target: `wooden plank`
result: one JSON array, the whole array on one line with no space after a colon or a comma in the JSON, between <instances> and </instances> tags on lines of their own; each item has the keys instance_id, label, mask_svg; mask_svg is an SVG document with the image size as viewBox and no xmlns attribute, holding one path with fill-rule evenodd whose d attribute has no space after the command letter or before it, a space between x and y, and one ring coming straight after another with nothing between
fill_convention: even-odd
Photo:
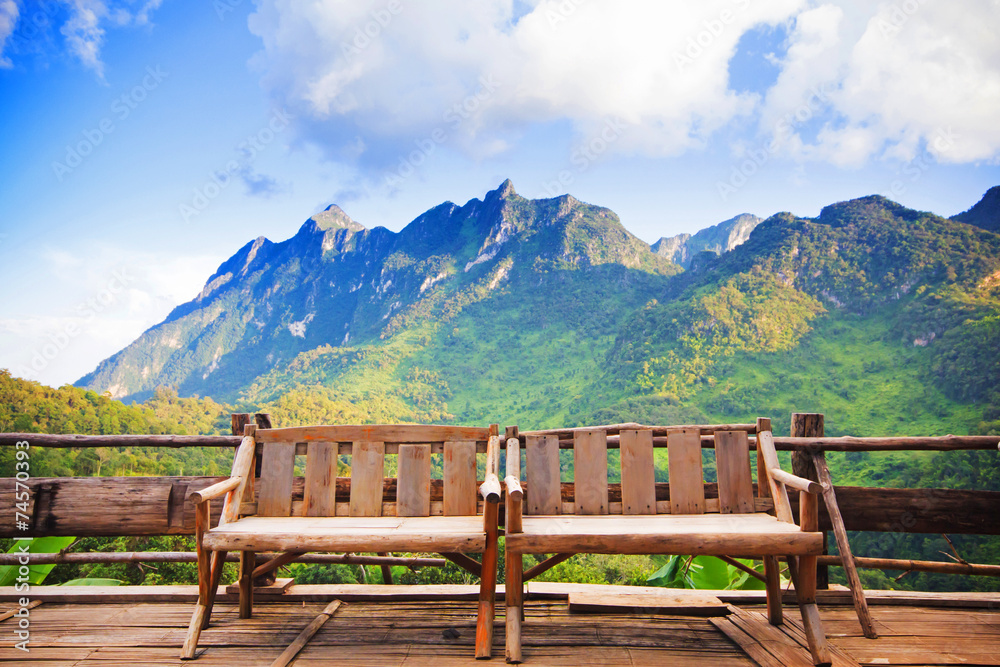
<instances>
[{"instance_id":1,"label":"wooden plank","mask_svg":"<svg viewBox=\"0 0 1000 667\"><path fill-rule=\"evenodd\" d=\"M781 522L766 514L744 514L735 521L733 515L664 515L653 518L642 516L526 516L523 520L523 533L506 536L507 553L558 553L679 554L692 553L714 555L740 554L757 556L819 554L822 550L822 534L799 531L795 525Z\"/></svg>"},{"instance_id":2,"label":"wooden plank","mask_svg":"<svg viewBox=\"0 0 1000 667\"><path fill-rule=\"evenodd\" d=\"M335 443L320 441L315 441L308 444L308 449L305 480L303 512L305 516L335 516L335 510L337 467L337 447Z\"/></svg>"},{"instance_id":3,"label":"wooden plank","mask_svg":"<svg viewBox=\"0 0 1000 667\"><path fill-rule=\"evenodd\" d=\"M253 585L251 588L254 597L261 595L265 596L278 597L283 596L294 583L294 579L289 577L284 577L280 578L276 578L274 584L262 585ZM229 595L238 595L240 588L239 583L234 583L225 587L225 592Z\"/></svg>"},{"instance_id":4,"label":"wooden plank","mask_svg":"<svg viewBox=\"0 0 1000 667\"><path fill-rule=\"evenodd\" d=\"M354 517L246 517L239 522L214 529L206 535L204 541L208 548L218 550L282 551L375 552L482 552L486 538L482 518L477 516L386 517L359 515Z\"/></svg>"},{"instance_id":5,"label":"wooden plank","mask_svg":"<svg viewBox=\"0 0 1000 667\"><path fill-rule=\"evenodd\" d=\"M552 435L541 436L527 436L525 445L526 455L526 470L528 490L525 494L527 498L526 515L556 515L562 513L559 450L557 437Z\"/></svg>"},{"instance_id":6,"label":"wooden plank","mask_svg":"<svg viewBox=\"0 0 1000 667\"><path fill-rule=\"evenodd\" d=\"M847 652L832 643L827 643L828 652L832 660L832 667L860 667L859 663ZM786 623L781 627L781 630L804 648L808 650L808 639L803 625L791 616Z\"/></svg>"},{"instance_id":7,"label":"wooden plank","mask_svg":"<svg viewBox=\"0 0 1000 667\"><path fill-rule=\"evenodd\" d=\"M716 433L716 458L719 483L720 512L726 514L742 514L755 512L754 495L749 459L749 451L747 435L744 431L722 431Z\"/></svg>"},{"instance_id":8,"label":"wooden plank","mask_svg":"<svg viewBox=\"0 0 1000 667\"><path fill-rule=\"evenodd\" d=\"M295 452L294 445L286 443L274 442L263 445L262 470L266 472L260 478L260 489L257 506L257 513L261 516L287 516L291 515L292 491L292 482L294 474Z\"/></svg>"},{"instance_id":9,"label":"wooden plank","mask_svg":"<svg viewBox=\"0 0 1000 667\"><path fill-rule=\"evenodd\" d=\"M774 661L766 664L779 665L786 667L813 667L813 663L807 651L776 627L770 625L762 615L746 611L733 607L734 613L728 617L733 624L751 637L773 657Z\"/></svg>"},{"instance_id":10,"label":"wooden plank","mask_svg":"<svg viewBox=\"0 0 1000 667\"><path fill-rule=\"evenodd\" d=\"M397 516L430 516L430 444L404 444L399 446L398 465L398 478L396 512ZM381 505L381 478L379 484L379 496L378 501Z\"/></svg>"},{"instance_id":11,"label":"wooden plank","mask_svg":"<svg viewBox=\"0 0 1000 667\"><path fill-rule=\"evenodd\" d=\"M708 621L728 637L748 656L760 667L786 667L785 663L770 653L754 636L747 632L728 618L712 618Z\"/></svg>"},{"instance_id":12,"label":"wooden plank","mask_svg":"<svg viewBox=\"0 0 1000 667\"><path fill-rule=\"evenodd\" d=\"M706 511L700 438L699 432L693 429L676 429L668 432L668 471L670 482L670 513L675 514L700 514Z\"/></svg>"},{"instance_id":13,"label":"wooden plank","mask_svg":"<svg viewBox=\"0 0 1000 667\"><path fill-rule=\"evenodd\" d=\"M600 591L579 591L569 593L568 601L570 612L591 612L609 614L616 613L671 614L701 616L721 616L729 614L729 605L710 594L702 594L678 593L674 592L621 594L616 592L608 593Z\"/></svg>"},{"instance_id":14,"label":"wooden plank","mask_svg":"<svg viewBox=\"0 0 1000 667\"><path fill-rule=\"evenodd\" d=\"M334 600L327 605L324 609L295 639L271 664L271 667L287 667L318 631L336 612L342 603L340 600Z\"/></svg>"},{"instance_id":15,"label":"wooden plank","mask_svg":"<svg viewBox=\"0 0 1000 667\"><path fill-rule=\"evenodd\" d=\"M656 504L655 473L653 459L652 430L622 430L620 436L621 458L621 479L623 514L656 514Z\"/></svg>"},{"instance_id":16,"label":"wooden plank","mask_svg":"<svg viewBox=\"0 0 1000 667\"><path fill-rule=\"evenodd\" d=\"M258 441L263 442L298 442L328 441L344 443L360 442L407 443L419 444L452 440L468 440L486 442L491 434L489 428L452 426L404 424L381 425L329 425L266 429L258 432Z\"/></svg>"},{"instance_id":17,"label":"wooden plank","mask_svg":"<svg viewBox=\"0 0 1000 667\"><path fill-rule=\"evenodd\" d=\"M697 430L699 434L710 435L720 430L731 431L741 430L755 434L757 425L749 423L741 424L687 425L668 426L670 427L645 425L633 422L612 424L584 427L548 429L528 431L523 432L521 436L548 435L555 435L562 439L572 439L578 431L602 430L611 435L617 435L622 430L652 430L654 436L666 436L672 429L686 429Z\"/></svg>"},{"instance_id":18,"label":"wooden plank","mask_svg":"<svg viewBox=\"0 0 1000 667\"><path fill-rule=\"evenodd\" d=\"M607 445L607 433L602 430L575 431L574 439L575 514L583 515L608 514Z\"/></svg>"},{"instance_id":19,"label":"wooden plank","mask_svg":"<svg viewBox=\"0 0 1000 667\"><path fill-rule=\"evenodd\" d=\"M0 613L0 622L4 621L19 613L23 609L31 610L43 604L43 600L33 600L24 607L19 606L13 609Z\"/></svg>"},{"instance_id":20,"label":"wooden plank","mask_svg":"<svg viewBox=\"0 0 1000 667\"><path fill-rule=\"evenodd\" d=\"M444 444L443 468L444 488L444 515L476 515L477 502L476 442L472 441L451 441Z\"/></svg>"},{"instance_id":21,"label":"wooden plank","mask_svg":"<svg viewBox=\"0 0 1000 667\"><path fill-rule=\"evenodd\" d=\"M350 517L380 516L382 511L383 476L384 472L384 442L358 441L353 444L352 454L351 473Z\"/></svg>"}]
</instances>

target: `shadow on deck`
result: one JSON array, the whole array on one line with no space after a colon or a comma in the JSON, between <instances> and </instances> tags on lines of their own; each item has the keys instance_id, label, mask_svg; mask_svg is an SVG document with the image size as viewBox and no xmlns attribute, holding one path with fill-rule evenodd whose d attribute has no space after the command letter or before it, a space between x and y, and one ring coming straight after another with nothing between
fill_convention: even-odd
<instances>
[{"instance_id":1,"label":"shadow on deck","mask_svg":"<svg viewBox=\"0 0 1000 667\"><path fill-rule=\"evenodd\" d=\"M269 665L334 598L345 602L298 655L294 665L413 666L485 665L472 659L475 630L475 587L447 586L294 586L273 602L261 597L253 619L240 620L233 598L221 594L212 626L203 633L197 661L184 663L177 658L196 595L195 587L172 586L99 589L33 588L32 599L44 601L30 613L30 653L14 648L16 619L0 620L0 661L43 667L78 665L185 665L189 667ZM524 628L524 657L526 665L715 665L810 665L807 652L794 641L799 615L795 606L786 606L787 625L780 629L762 623L763 596L755 592L719 592L722 603L706 604L704 592L662 591L663 600L628 610L627 587L530 583ZM820 608L827 635L838 655L834 665L1000 665L1000 594L915 594L869 593L880 639L865 640L846 592L821 592ZM503 664L503 609L499 602L492 664ZM16 606L13 589L0 589L0 613Z\"/></svg>"}]
</instances>

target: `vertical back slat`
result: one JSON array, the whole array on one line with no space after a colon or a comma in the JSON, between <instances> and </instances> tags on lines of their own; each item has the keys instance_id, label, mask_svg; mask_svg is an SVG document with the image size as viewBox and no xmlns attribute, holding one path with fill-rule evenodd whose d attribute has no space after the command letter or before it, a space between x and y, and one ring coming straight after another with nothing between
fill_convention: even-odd
<instances>
[{"instance_id":1,"label":"vertical back slat","mask_svg":"<svg viewBox=\"0 0 1000 667\"><path fill-rule=\"evenodd\" d=\"M620 435L621 474L623 514L656 514L656 501L652 430L621 430Z\"/></svg>"},{"instance_id":2,"label":"vertical back slat","mask_svg":"<svg viewBox=\"0 0 1000 667\"><path fill-rule=\"evenodd\" d=\"M353 443L352 450L350 516L381 516L383 489L384 459L384 442L357 441Z\"/></svg>"},{"instance_id":3,"label":"vertical back slat","mask_svg":"<svg viewBox=\"0 0 1000 667\"><path fill-rule=\"evenodd\" d=\"M308 516L335 516L335 501L338 451L338 443L316 441L308 443L305 475L304 504L303 515Z\"/></svg>"},{"instance_id":4,"label":"vertical back slat","mask_svg":"<svg viewBox=\"0 0 1000 667\"><path fill-rule=\"evenodd\" d=\"M562 507L558 437L554 435L544 435L540 436L527 436L525 446L526 453L527 497L527 515L550 515L561 514Z\"/></svg>"},{"instance_id":5,"label":"vertical back slat","mask_svg":"<svg viewBox=\"0 0 1000 667\"><path fill-rule=\"evenodd\" d=\"M443 471L444 483L443 513L447 516L472 516L477 514L477 484L476 443L472 441L455 441L444 443L443 457L444 461Z\"/></svg>"},{"instance_id":6,"label":"vertical back slat","mask_svg":"<svg viewBox=\"0 0 1000 667\"><path fill-rule=\"evenodd\" d=\"M673 429L668 432L669 501L672 514L703 514L705 510L705 498L700 433L700 429Z\"/></svg>"},{"instance_id":7,"label":"vertical back slat","mask_svg":"<svg viewBox=\"0 0 1000 667\"><path fill-rule=\"evenodd\" d=\"M427 444L400 444L398 452L397 496L396 509L397 516L430 516L430 464L431 446Z\"/></svg>"},{"instance_id":8,"label":"vertical back slat","mask_svg":"<svg viewBox=\"0 0 1000 667\"><path fill-rule=\"evenodd\" d=\"M291 512L292 492L292 484L294 472L295 454L295 444L290 442L273 442L263 444L262 459L262 470L266 472L261 477L257 512L257 516L289 516Z\"/></svg>"},{"instance_id":9,"label":"vertical back slat","mask_svg":"<svg viewBox=\"0 0 1000 667\"><path fill-rule=\"evenodd\" d=\"M741 514L755 512L749 456L749 449L747 433L743 431L720 431L715 433L716 455L720 503L720 512Z\"/></svg>"},{"instance_id":10,"label":"vertical back slat","mask_svg":"<svg viewBox=\"0 0 1000 667\"><path fill-rule=\"evenodd\" d=\"M608 514L607 449L607 434L605 430L574 431L574 462L575 500L576 514L582 515Z\"/></svg>"}]
</instances>

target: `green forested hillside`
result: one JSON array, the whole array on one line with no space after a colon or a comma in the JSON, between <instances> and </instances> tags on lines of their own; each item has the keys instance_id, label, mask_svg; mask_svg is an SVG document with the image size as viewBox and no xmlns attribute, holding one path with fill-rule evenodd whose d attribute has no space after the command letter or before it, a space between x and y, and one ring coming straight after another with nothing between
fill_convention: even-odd
<instances>
[{"instance_id":1,"label":"green forested hillside","mask_svg":"<svg viewBox=\"0 0 1000 667\"><path fill-rule=\"evenodd\" d=\"M0 432L107 434L199 434L229 433L230 420L228 407L208 399L180 398L173 390L161 389L143 405L126 405L105 395L67 385L57 389L13 377L4 369L0 369ZM31 476L208 475L228 473L232 454L215 448L123 448L81 449L34 448L31 457ZM0 476L13 476L13 448L0 447Z\"/></svg>"}]
</instances>

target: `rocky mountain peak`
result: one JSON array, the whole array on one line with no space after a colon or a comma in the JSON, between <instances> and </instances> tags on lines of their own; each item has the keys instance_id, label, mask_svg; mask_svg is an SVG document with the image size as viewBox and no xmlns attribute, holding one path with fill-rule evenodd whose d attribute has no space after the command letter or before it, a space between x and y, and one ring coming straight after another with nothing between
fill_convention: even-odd
<instances>
[{"instance_id":1,"label":"rocky mountain peak","mask_svg":"<svg viewBox=\"0 0 1000 667\"><path fill-rule=\"evenodd\" d=\"M683 234L672 237L663 237L650 247L653 252L687 268L691 268L691 264L694 258L701 253L708 252L720 255L729 252L745 242L753 231L763 220L759 217L748 213L744 213L702 230L693 235Z\"/></svg>"},{"instance_id":2,"label":"rocky mountain peak","mask_svg":"<svg viewBox=\"0 0 1000 667\"><path fill-rule=\"evenodd\" d=\"M365 231L365 227L352 219L338 206L334 204L329 206L323 211L311 217L309 220L313 221L319 229L326 231L340 229L346 229L353 232Z\"/></svg>"}]
</instances>

